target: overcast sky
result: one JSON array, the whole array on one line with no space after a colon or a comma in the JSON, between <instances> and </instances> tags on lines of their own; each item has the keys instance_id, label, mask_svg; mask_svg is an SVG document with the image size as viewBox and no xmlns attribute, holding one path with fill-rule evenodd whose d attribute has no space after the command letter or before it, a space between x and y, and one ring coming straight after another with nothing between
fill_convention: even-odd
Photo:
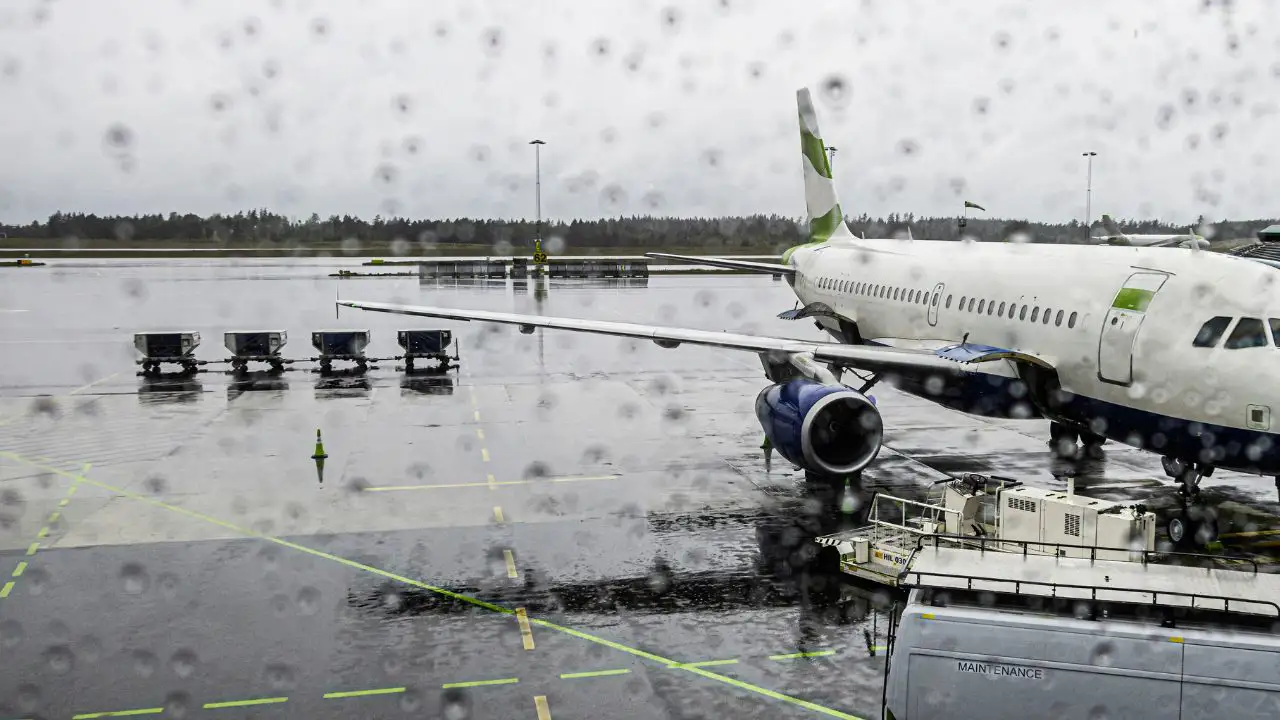
<instances>
[{"instance_id":1,"label":"overcast sky","mask_svg":"<svg viewBox=\"0 0 1280 720\"><path fill-rule=\"evenodd\" d=\"M804 215L794 89L814 87L825 141L837 147L836 178L846 213L954 215L963 199L978 201L994 216L1062 221L1085 214L1085 150L1095 150L1093 212L1189 222L1198 215L1236 219L1280 216L1280 3L1118 2L765 2L761 0L662 2L230 1L59 0L3 3L0 15L0 219L19 223L61 211L213 213L264 206L293 216L401 214L416 217L533 217L534 156L527 140L543 138L543 214L561 219L655 213L685 216L763 213Z\"/></svg>"}]
</instances>

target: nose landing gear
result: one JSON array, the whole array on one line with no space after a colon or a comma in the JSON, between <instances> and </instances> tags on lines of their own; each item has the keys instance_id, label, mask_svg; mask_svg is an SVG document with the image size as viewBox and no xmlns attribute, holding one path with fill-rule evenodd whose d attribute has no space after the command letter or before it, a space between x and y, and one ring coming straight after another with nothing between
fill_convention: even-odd
<instances>
[{"instance_id":1,"label":"nose landing gear","mask_svg":"<svg viewBox=\"0 0 1280 720\"><path fill-rule=\"evenodd\" d=\"M1176 546L1186 548L1203 548L1218 538L1218 527L1215 515L1200 499L1199 483L1202 477L1210 476L1214 470L1212 465L1191 463L1171 457L1163 457L1162 464L1165 472L1178 483L1178 496L1179 510L1168 520L1167 529L1170 539Z\"/></svg>"}]
</instances>

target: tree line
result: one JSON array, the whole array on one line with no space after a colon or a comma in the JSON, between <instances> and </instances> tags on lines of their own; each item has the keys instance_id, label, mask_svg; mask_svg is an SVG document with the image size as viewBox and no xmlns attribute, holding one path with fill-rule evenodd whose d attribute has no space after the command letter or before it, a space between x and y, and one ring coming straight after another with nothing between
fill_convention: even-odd
<instances>
[{"instance_id":1,"label":"tree line","mask_svg":"<svg viewBox=\"0 0 1280 720\"><path fill-rule=\"evenodd\" d=\"M25 225L0 224L0 232L9 238L74 241L83 246L109 247L140 243L238 247L268 246L305 248L354 242L361 245L382 244L403 248L405 254L452 245L530 247L539 230L533 221L496 219L419 219L374 217L371 221L349 215L296 219L261 208L229 215L153 214L126 216L60 212ZM566 248L733 248L780 249L807 241L807 227L803 220L775 215L756 215L741 217L699 218L636 216L594 220L543 221L542 238L561 238ZM1051 243L1087 243L1088 233L1080 222L1050 223L1014 219L970 218L962 230L957 217L917 217L910 213L877 218L864 215L845 218L854 235L873 237L911 236L922 239L960 239L962 234L979 241L1019 241ZM1214 238L1252 238L1256 232L1280 219L1212 222ZM1189 229L1155 220L1116 220L1122 231L1130 233L1181 233Z\"/></svg>"}]
</instances>

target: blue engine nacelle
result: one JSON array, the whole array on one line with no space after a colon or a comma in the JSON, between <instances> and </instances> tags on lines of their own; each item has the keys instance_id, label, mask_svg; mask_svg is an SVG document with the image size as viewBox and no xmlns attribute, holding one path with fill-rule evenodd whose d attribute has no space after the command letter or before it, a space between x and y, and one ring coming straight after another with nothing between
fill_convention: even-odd
<instances>
[{"instance_id":1,"label":"blue engine nacelle","mask_svg":"<svg viewBox=\"0 0 1280 720\"><path fill-rule=\"evenodd\" d=\"M794 379L764 389L757 397L755 407L757 416L769 441L775 450L790 462L808 471L838 476L853 473L865 467L877 456L883 437L882 420L873 402L862 394L842 385L829 385L806 379Z\"/></svg>"}]
</instances>

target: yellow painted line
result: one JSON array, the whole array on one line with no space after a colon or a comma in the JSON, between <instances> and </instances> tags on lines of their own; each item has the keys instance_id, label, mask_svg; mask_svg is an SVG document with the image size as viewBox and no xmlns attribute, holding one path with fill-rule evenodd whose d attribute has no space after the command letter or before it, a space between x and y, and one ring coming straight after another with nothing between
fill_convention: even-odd
<instances>
[{"instance_id":1,"label":"yellow painted line","mask_svg":"<svg viewBox=\"0 0 1280 720\"><path fill-rule=\"evenodd\" d=\"M501 679L474 681L454 683L447 683L442 685L442 689L461 688L508 684L513 684L518 683L518 678L505 678Z\"/></svg>"},{"instance_id":2,"label":"yellow painted line","mask_svg":"<svg viewBox=\"0 0 1280 720\"><path fill-rule=\"evenodd\" d=\"M494 514L495 521L499 523L505 523L505 518L501 506L494 506L493 510Z\"/></svg>"},{"instance_id":3,"label":"yellow painted line","mask_svg":"<svg viewBox=\"0 0 1280 720\"><path fill-rule=\"evenodd\" d=\"M333 692L324 694L322 698L329 699L334 699L360 697L376 695L395 694L407 692L405 687L397 687L395 688L385 688L355 691Z\"/></svg>"},{"instance_id":4,"label":"yellow painted line","mask_svg":"<svg viewBox=\"0 0 1280 720\"><path fill-rule=\"evenodd\" d=\"M572 476L551 478L549 481L559 483L590 481L594 481L611 480L619 478L619 475L603 475L599 476Z\"/></svg>"},{"instance_id":5,"label":"yellow painted line","mask_svg":"<svg viewBox=\"0 0 1280 720\"><path fill-rule=\"evenodd\" d=\"M496 480L494 474L487 474L487 479L486 483L491 491L496 490Z\"/></svg>"},{"instance_id":6,"label":"yellow painted line","mask_svg":"<svg viewBox=\"0 0 1280 720\"><path fill-rule=\"evenodd\" d=\"M497 613L509 615L515 613L512 609L414 579L277 537L264 534L200 512L172 504L50 466L42 465L16 453L0 451L0 455L46 470L70 479L88 483L117 495L162 508L230 530L247 537L255 538L407 585L415 587ZM685 671L716 682L842 720L864 720L858 716L697 667L682 667ZM531 618L528 623L655 663L665 667L672 667L679 664L668 658L569 627L538 618ZM517 682L515 678L506 682Z\"/></svg>"},{"instance_id":7,"label":"yellow painted line","mask_svg":"<svg viewBox=\"0 0 1280 720\"><path fill-rule=\"evenodd\" d=\"M32 542L28 548L26 554L27 556L31 556L35 554L39 547L39 542Z\"/></svg>"},{"instance_id":8,"label":"yellow painted line","mask_svg":"<svg viewBox=\"0 0 1280 720\"><path fill-rule=\"evenodd\" d=\"M11 592L15 584L13 581L7 581L0 590L0 599L7 598Z\"/></svg>"},{"instance_id":9,"label":"yellow painted line","mask_svg":"<svg viewBox=\"0 0 1280 720\"><path fill-rule=\"evenodd\" d=\"M37 538L44 538L48 536L49 532L49 528L45 525L37 534Z\"/></svg>"},{"instance_id":10,"label":"yellow painted line","mask_svg":"<svg viewBox=\"0 0 1280 720\"><path fill-rule=\"evenodd\" d=\"M490 458L489 451L485 448L481 448L482 461L486 462L490 462Z\"/></svg>"},{"instance_id":11,"label":"yellow painted line","mask_svg":"<svg viewBox=\"0 0 1280 720\"><path fill-rule=\"evenodd\" d=\"M475 422L479 422L481 419L480 412L476 409L473 413Z\"/></svg>"},{"instance_id":12,"label":"yellow painted line","mask_svg":"<svg viewBox=\"0 0 1280 720\"><path fill-rule=\"evenodd\" d=\"M484 440L485 438L484 431L480 428L476 428L476 432L478 439Z\"/></svg>"},{"instance_id":13,"label":"yellow painted line","mask_svg":"<svg viewBox=\"0 0 1280 720\"><path fill-rule=\"evenodd\" d=\"M516 481L482 482L439 484L389 486L372 486L363 488L363 492L380 492L439 489L478 487L486 487L500 485L522 485L531 484L536 481L528 480L520 480Z\"/></svg>"},{"instance_id":14,"label":"yellow painted line","mask_svg":"<svg viewBox=\"0 0 1280 720\"><path fill-rule=\"evenodd\" d=\"M727 659L723 660L716 660L687 663L672 663L670 667L681 669L693 669L711 666L716 666L736 664L739 662L738 659Z\"/></svg>"},{"instance_id":15,"label":"yellow painted line","mask_svg":"<svg viewBox=\"0 0 1280 720\"><path fill-rule=\"evenodd\" d=\"M515 612L520 628L524 649L530 651L535 649L530 623L525 608L517 608Z\"/></svg>"},{"instance_id":16,"label":"yellow painted line","mask_svg":"<svg viewBox=\"0 0 1280 720\"><path fill-rule=\"evenodd\" d=\"M60 500L59 503L59 507L64 507L69 503L69 499L63 498L65 499Z\"/></svg>"},{"instance_id":17,"label":"yellow painted line","mask_svg":"<svg viewBox=\"0 0 1280 720\"><path fill-rule=\"evenodd\" d=\"M822 651L803 652L768 656L768 660L785 660L812 657L821 657L834 655L836 650L824 650Z\"/></svg>"},{"instance_id":18,"label":"yellow painted line","mask_svg":"<svg viewBox=\"0 0 1280 720\"><path fill-rule=\"evenodd\" d=\"M591 671L585 672L560 674L560 679L570 679L620 675L629 673L630 669L612 669L611 670Z\"/></svg>"},{"instance_id":19,"label":"yellow painted line","mask_svg":"<svg viewBox=\"0 0 1280 720\"><path fill-rule=\"evenodd\" d=\"M515 579L518 577L513 552L509 549L504 549L503 552L506 564L508 578Z\"/></svg>"},{"instance_id":20,"label":"yellow painted line","mask_svg":"<svg viewBox=\"0 0 1280 720\"><path fill-rule=\"evenodd\" d=\"M538 718L538 720L551 720L551 716L546 696L535 696L534 700Z\"/></svg>"},{"instance_id":21,"label":"yellow painted line","mask_svg":"<svg viewBox=\"0 0 1280 720\"><path fill-rule=\"evenodd\" d=\"M54 523L58 520L60 516L60 512L55 511L50 514L47 522Z\"/></svg>"},{"instance_id":22,"label":"yellow painted line","mask_svg":"<svg viewBox=\"0 0 1280 720\"><path fill-rule=\"evenodd\" d=\"M21 576L25 570L27 566L27 561L20 561L13 572L11 576L16 578Z\"/></svg>"},{"instance_id":23,"label":"yellow painted line","mask_svg":"<svg viewBox=\"0 0 1280 720\"><path fill-rule=\"evenodd\" d=\"M117 376L118 372L105 377L75 389L66 394L72 396L89 389L103 382L105 382Z\"/></svg>"},{"instance_id":24,"label":"yellow painted line","mask_svg":"<svg viewBox=\"0 0 1280 720\"><path fill-rule=\"evenodd\" d=\"M147 708L130 710L79 714L73 716L73 720L91 720L96 718L133 716L151 714L159 714L163 712L165 708L161 707L159 708Z\"/></svg>"},{"instance_id":25,"label":"yellow painted line","mask_svg":"<svg viewBox=\"0 0 1280 720\"><path fill-rule=\"evenodd\" d=\"M261 698L211 703L205 703L202 707L205 709L216 709L234 707L240 707L282 703L287 701L288 697L270 697L266 698Z\"/></svg>"},{"instance_id":26,"label":"yellow painted line","mask_svg":"<svg viewBox=\"0 0 1280 720\"><path fill-rule=\"evenodd\" d=\"M72 485L69 489L67 495L69 497L75 494L78 489L78 485Z\"/></svg>"}]
</instances>

